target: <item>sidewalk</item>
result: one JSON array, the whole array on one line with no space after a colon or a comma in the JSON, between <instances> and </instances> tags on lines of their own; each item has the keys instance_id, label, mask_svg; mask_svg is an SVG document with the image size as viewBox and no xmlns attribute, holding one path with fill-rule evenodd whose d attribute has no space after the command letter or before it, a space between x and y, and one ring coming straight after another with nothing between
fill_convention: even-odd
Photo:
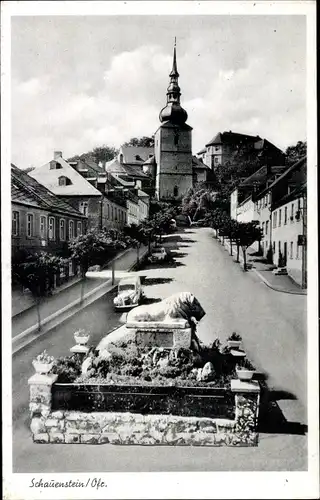
<instances>
[{"instance_id":1,"label":"sidewalk","mask_svg":"<svg viewBox=\"0 0 320 500\"><path fill-rule=\"evenodd\" d=\"M69 304L79 299L80 302L80 296L82 284L82 280L81 280L53 295L53 296L46 298L40 307L40 312L42 321L60 310ZM12 336L13 338L23 332L37 324L37 311L35 306L28 309L16 316L12 318ZM136 263L137 255L137 249L130 248L118 256L106 266L106 269L111 269L113 261L115 265L115 271L120 270L128 270ZM84 294L88 294L101 286L105 281L105 279L98 279L100 278L90 279L86 278L84 281ZM140 255L143 255L147 247L141 247L140 251Z\"/></svg>"},{"instance_id":2,"label":"sidewalk","mask_svg":"<svg viewBox=\"0 0 320 500\"><path fill-rule=\"evenodd\" d=\"M247 264L252 264L252 269L259 277L263 281L265 285L274 290L280 292L299 295L307 295L307 290L303 289L288 275L274 275L272 272L273 266L261 261L262 257L256 256L256 249L249 247L247 251ZM220 240L216 240L230 252L230 246L229 241L225 240L224 246ZM236 248L234 245L233 250L233 256L231 256L235 261L236 257ZM240 251L239 259L241 264L243 264L243 260L242 251Z\"/></svg>"},{"instance_id":3,"label":"sidewalk","mask_svg":"<svg viewBox=\"0 0 320 500\"><path fill-rule=\"evenodd\" d=\"M288 275L274 275L272 272L272 266L260 261L261 258L253 255L256 251L250 248L248 250L248 262L253 264L253 269L266 285L275 290L280 292L303 295L307 295L307 290L303 289Z\"/></svg>"}]
</instances>

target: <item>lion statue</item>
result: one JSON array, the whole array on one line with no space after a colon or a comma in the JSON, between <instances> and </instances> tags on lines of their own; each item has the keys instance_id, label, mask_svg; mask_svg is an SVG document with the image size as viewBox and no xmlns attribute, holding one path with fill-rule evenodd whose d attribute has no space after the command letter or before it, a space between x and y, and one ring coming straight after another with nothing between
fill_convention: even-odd
<instances>
[{"instance_id":1,"label":"lion statue","mask_svg":"<svg viewBox=\"0 0 320 500\"><path fill-rule=\"evenodd\" d=\"M127 316L127 323L155 321L169 322L172 320L182 318L186 320L191 324L195 324L201 320L204 316L206 314L199 302L193 294L189 292L181 292L170 296L160 302L148 305L138 306L130 311Z\"/></svg>"}]
</instances>

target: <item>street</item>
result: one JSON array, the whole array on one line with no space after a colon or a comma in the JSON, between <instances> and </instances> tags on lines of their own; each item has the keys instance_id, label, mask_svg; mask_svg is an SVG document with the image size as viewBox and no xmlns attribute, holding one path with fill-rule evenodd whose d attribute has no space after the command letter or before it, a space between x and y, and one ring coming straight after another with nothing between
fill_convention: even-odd
<instances>
[{"instance_id":1,"label":"street","mask_svg":"<svg viewBox=\"0 0 320 500\"><path fill-rule=\"evenodd\" d=\"M219 337L223 342L234 330L242 335L244 346L249 356L261 373L265 374L269 388L286 420L293 424L277 431L277 422L273 422L271 414L260 435L260 442L258 448L244 448L126 447L107 445L38 445L32 443L29 429L28 394L28 378L33 374L32 359L44 349L54 356L68 355L73 343L73 332L80 327L90 331L92 344L98 343L101 338L120 324L121 314L113 312L112 299L115 292L111 292L26 348L13 357L13 464L14 472L157 471L290 470L307 470L307 435L299 431L306 424L307 404L306 361L307 357L306 296L292 295L277 292L265 286L253 271L244 273L212 235L212 229L203 228L181 231L164 237L163 241L175 260L173 264L147 265L144 291L148 300L160 299L177 292L188 291L193 292L207 313L198 326L198 334L201 340L207 343Z\"/></svg>"}]
</instances>

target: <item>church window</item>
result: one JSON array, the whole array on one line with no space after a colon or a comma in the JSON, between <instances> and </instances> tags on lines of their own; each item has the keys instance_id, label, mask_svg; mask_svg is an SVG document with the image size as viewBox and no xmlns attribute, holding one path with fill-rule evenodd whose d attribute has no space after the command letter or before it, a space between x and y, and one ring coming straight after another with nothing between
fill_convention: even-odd
<instances>
[{"instance_id":1,"label":"church window","mask_svg":"<svg viewBox=\"0 0 320 500\"><path fill-rule=\"evenodd\" d=\"M176 197L178 196L178 186L174 186L173 194L175 198Z\"/></svg>"},{"instance_id":2,"label":"church window","mask_svg":"<svg viewBox=\"0 0 320 500\"><path fill-rule=\"evenodd\" d=\"M177 145L178 145L179 139L179 130L177 129L175 129L174 134L174 144Z\"/></svg>"}]
</instances>

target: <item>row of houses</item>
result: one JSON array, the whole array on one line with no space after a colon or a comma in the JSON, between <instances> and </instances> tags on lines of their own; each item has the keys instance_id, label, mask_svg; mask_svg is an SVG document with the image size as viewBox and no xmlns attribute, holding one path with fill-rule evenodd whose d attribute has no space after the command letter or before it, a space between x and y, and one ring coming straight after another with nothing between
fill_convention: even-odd
<instances>
[{"instance_id":1,"label":"row of houses","mask_svg":"<svg viewBox=\"0 0 320 500\"><path fill-rule=\"evenodd\" d=\"M282 166L264 166L248 178L242 181L232 193L230 199L230 213L232 218L240 222L258 221L263 233L262 241L259 243L264 257L278 266L286 267L289 275L303 288L307 288L307 158L304 157L290 167Z\"/></svg>"},{"instance_id":2,"label":"row of houses","mask_svg":"<svg viewBox=\"0 0 320 500\"><path fill-rule=\"evenodd\" d=\"M92 229L121 231L125 225L138 224L149 216L149 196L142 188L143 181L148 184L148 176L138 169L135 173L130 165L121 164L121 172L114 168L117 164L117 160L113 161L111 165L97 165L94 161L88 160L66 161L60 151L55 151L52 159L43 165L27 173L12 165L11 169L12 223L12 243L13 255L19 250L28 249L33 251L44 250L49 250L55 253L63 251L69 240Z\"/></svg>"}]
</instances>

